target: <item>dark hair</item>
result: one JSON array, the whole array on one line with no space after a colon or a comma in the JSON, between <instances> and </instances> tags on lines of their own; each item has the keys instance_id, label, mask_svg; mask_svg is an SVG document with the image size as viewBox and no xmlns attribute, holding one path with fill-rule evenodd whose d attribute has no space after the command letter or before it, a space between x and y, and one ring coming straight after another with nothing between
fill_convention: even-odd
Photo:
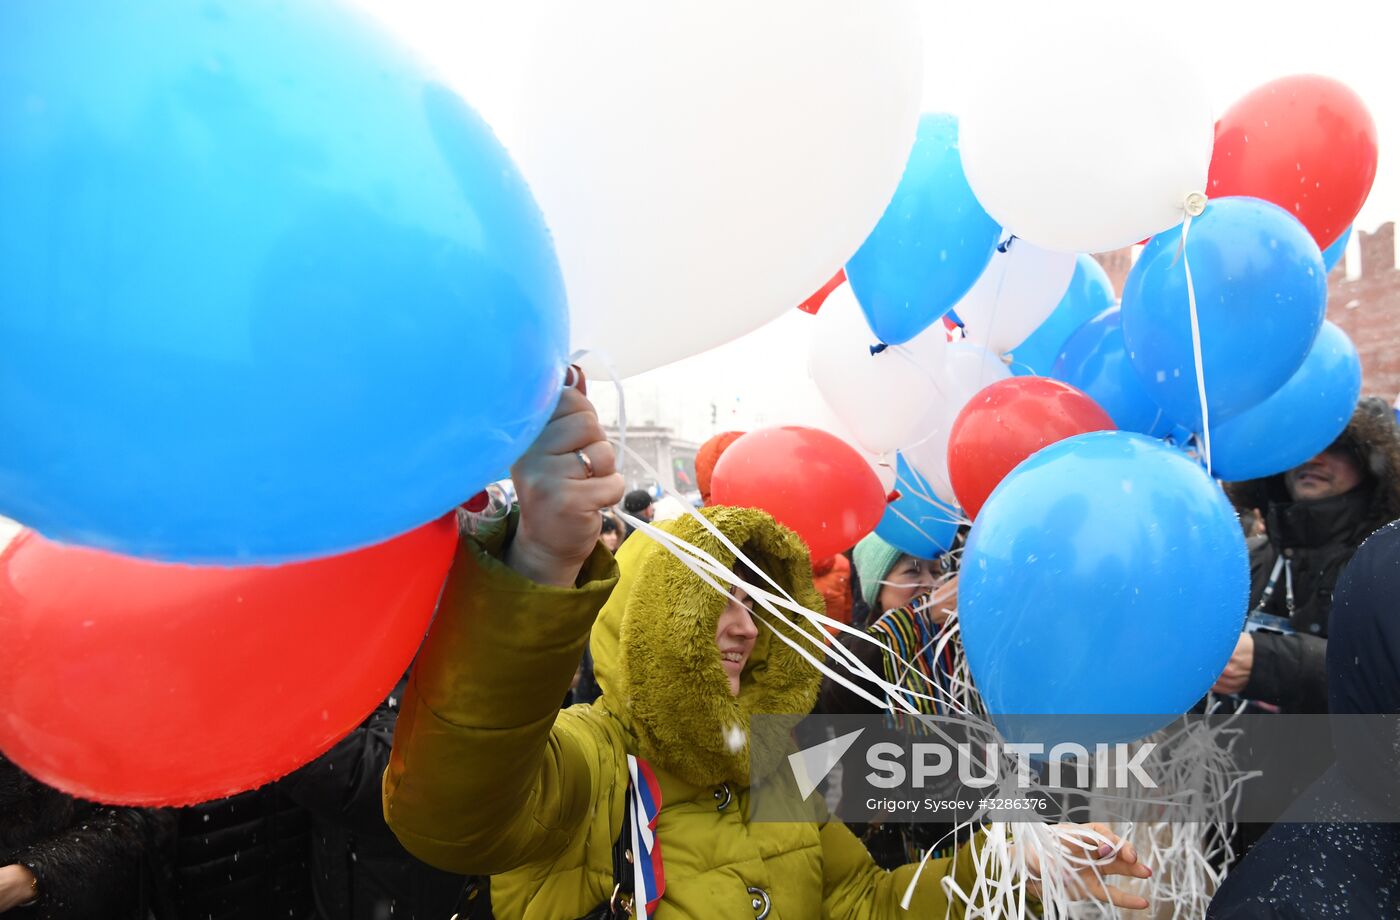
<instances>
[{"instance_id":1,"label":"dark hair","mask_svg":"<svg viewBox=\"0 0 1400 920\"><path fill-rule=\"evenodd\" d=\"M759 586L765 584L763 577L757 572L744 562L740 560L736 560L732 570L738 577L749 584Z\"/></svg>"},{"instance_id":2,"label":"dark hair","mask_svg":"<svg viewBox=\"0 0 1400 920\"><path fill-rule=\"evenodd\" d=\"M652 496L645 490L638 489L627 493L623 502L623 509L630 514L635 514L649 507L653 504Z\"/></svg>"},{"instance_id":3,"label":"dark hair","mask_svg":"<svg viewBox=\"0 0 1400 920\"><path fill-rule=\"evenodd\" d=\"M621 529L618 521L609 515L604 515L602 519L602 525L601 532L605 534L607 533L620 532Z\"/></svg>"},{"instance_id":4,"label":"dark hair","mask_svg":"<svg viewBox=\"0 0 1400 920\"><path fill-rule=\"evenodd\" d=\"M1361 477L1363 483L1372 484L1376 481L1376 476L1368 461L1367 452L1354 433L1349 430L1344 430L1323 452L1342 454L1348 456L1356 468Z\"/></svg>"}]
</instances>

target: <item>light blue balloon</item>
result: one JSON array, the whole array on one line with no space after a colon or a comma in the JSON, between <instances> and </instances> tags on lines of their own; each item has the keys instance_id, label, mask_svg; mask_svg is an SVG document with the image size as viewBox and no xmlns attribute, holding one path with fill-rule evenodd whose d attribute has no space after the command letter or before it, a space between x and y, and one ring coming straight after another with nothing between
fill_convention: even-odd
<instances>
[{"instance_id":1,"label":"light blue balloon","mask_svg":"<svg viewBox=\"0 0 1400 920\"><path fill-rule=\"evenodd\" d=\"M1091 255L1079 254L1068 289L1050 316L1024 341L1009 352L1012 372L1019 376L1050 375L1061 350L1072 334L1092 318L1115 305L1116 299L1112 281L1099 263Z\"/></svg>"},{"instance_id":2,"label":"light blue balloon","mask_svg":"<svg viewBox=\"0 0 1400 920\"><path fill-rule=\"evenodd\" d=\"M1127 357L1121 327L1121 313L1118 307L1112 307L1090 320L1073 333L1063 347L1050 376L1074 386L1093 398L1112 418L1119 429L1138 432L1159 438L1169 434L1173 426L1150 396Z\"/></svg>"},{"instance_id":3,"label":"light blue balloon","mask_svg":"<svg viewBox=\"0 0 1400 920\"><path fill-rule=\"evenodd\" d=\"M1347 428L1361 394L1362 374L1358 352L1346 333L1330 322L1324 322L1314 345L1298 371L1279 390L1259 404L1211 429L1211 457L1213 474L1227 481L1247 480L1280 473L1300 465L1325 450Z\"/></svg>"},{"instance_id":4,"label":"light blue balloon","mask_svg":"<svg viewBox=\"0 0 1400 920\"><path fill-rule=\"evenodd\" d=\"M568 348L563 284L546 228L527 187L485 122L370 20L347 3L138 0L115 10L101 0L8 0L0 5L0 431L0 511L53 538L152 558L210 563L282 562L333 553L390 538L454 508L511 463L540 431L557 399Z\"/></svg>"},{"instance_id":5,"label":"light blue balloon","mask_svg":"<svg viewBox=\"0 0 1400 920\"><path fill-rule=\"evenodd\" d=\"M982 275L997 245L1001 229L985 212L973 194L964 175L957 140L957 119L947 114L926 114L920 119L916 142L899 186L878 225L846 266L847 277L874 334L886 344L901 344L913 338L954 306Z\"/></svg>"},{"instance_id":6,"label":"light blue balloon","mask_svg":"<svg viewBox=\"0 0 1400 920\"><path fill-rule=\"evenodd\" d=\"M962 636L974 680L992 714L1122 714L1135 716L1140 734L1163 726L1195 704L1211 687L1233 651L1245 617L1250 583L1244 537L1229 501L1199 465L1160 442L1138 433L1115 431L1076 436L1048 446L1021 463L994 491L971 529L961 568L959 599Z\"/></svg>"},{"instance_id":7,"label":"light blue balloon","mask_svg":"<svg viewBox=\"0 0 1400 920\"><path fill-rule=\"evenodd\" d=\"M888 543L905 553L923 559L932 559L952 548L963 513L959 509L938 499L926 479L911 467L900 453L896 455L896 488L902 495L898 500L888 505L875 533Z\"/></svg>"},{"instance_id":8,"label":"light blue balloon","mask_svg":"<svg viewBox=\"0 0 1400 920\"><path fill-rule=\"evenodd\" d=\"M1123 333L1130 359L1152 396L1171 418L1194 431L1201 431L1201 411L1193 350L1186 272L1188 258L1197 302L1207 401L1212 427L1263 401L1297 372L1316 337L1326 309L1326 275L1318 247L1302 224L1278 206L1252 197L1225 197L1212 200L1190 229L1184 260L1181 253L1181 226L1154 236L1129 274L1122 302Z\"/></svg>"},{"instance_id":9,"label":"light blue balloon","mask_svg":"<svg viewBox=\"0 0 1400 920\"><path fill-rule=\"evenodd\" d=\"M1329 273L1342 261L1345 251L1353 230L1353 226L1348 226L1343 235L1322 251L1322 255L1325 269Z\"/></svg>"}]
</instances>

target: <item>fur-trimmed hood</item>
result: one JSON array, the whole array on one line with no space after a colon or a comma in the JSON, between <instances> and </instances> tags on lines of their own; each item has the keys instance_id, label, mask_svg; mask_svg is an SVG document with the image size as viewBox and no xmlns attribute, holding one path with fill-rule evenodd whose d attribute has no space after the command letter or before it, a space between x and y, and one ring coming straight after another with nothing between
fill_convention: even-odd
<instances>
[{"instance_id":1,"label":"fur-trimmed hood","mask_svg":"<svg viewBox=\"0 0 1400 920\"><path fill-rule=\"evenodd\" d=\"M743 673L740 696L732 697L715 639L719 619L728 601L657 542L637 532L618 552L619 581L595 623L590 642L603 706L621 721L635 739L639 755L688 782L704 786L726 781L749 784L749 719L756 714L802 715L812 709L821 678L817 669L760 622L757 642ZM806 544L764 512L748 508L713 507L700 512L804 607L822 612L824 603L814 587ZM694 518L686 517L663 525L666 530L732 567L736 558ZM819 649L790 625L765 617L787 636L813 655ZM819 635L809 623L788 615L805 633Z\"/></svg>"},{"instance_id":2,"label":"fur-trimmed hood","mask_svg":"<svg viewBox=\"0 0 1400 920\"><path fill-rule=\"evenodd\" d=\"M150 856L157 852L171 823L168 815L148 810L103 805L75 799L34 779L0 753L0 865L23 864L37 877L40 897L31 910L15 910L11 916L37 920L87 920L147 917L147 892L142 886Z\"/></svg>"},{"instance_id":3,"label":"fur-trimmed hood","mask_svg":"<svg viewBox=\"0 0 1400 920\"><path fill-rule=\"evenodd\" d=\"M1365 515L1365 532L1369 533L1400 517L1400 427L1396 421L1394 410L1378 397L1365 397L1360 400L1346 429L1333 445L1351 448L1360 459L1368 478L1363 487L1369 486L1375 492L1369 513ZM1243 511L1253 508L1267 514L1270 505L1288 503L1290 499L1284 481L1284 473L1279 473L1268 477L1226 484L1226 492L1238 510ZM1287 437L1287 432L1280 432L1280 437Z\"/></svg>"}]
</instances>

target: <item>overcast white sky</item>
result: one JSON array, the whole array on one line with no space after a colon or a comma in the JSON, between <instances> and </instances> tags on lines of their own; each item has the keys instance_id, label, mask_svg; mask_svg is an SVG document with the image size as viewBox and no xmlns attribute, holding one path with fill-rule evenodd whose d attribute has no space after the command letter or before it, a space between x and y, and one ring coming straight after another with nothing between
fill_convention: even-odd
<instances>
[{"instance_id":1,"label":"overcast white sky","mask_svg":"<svg viewBox=\"0 0 1400 920\"><path fill-rule=\"evenodd\" d=\"M1143 16L1144 28L1174 30L1183 55L1193 57L1209 81L1217 113L1252 88L1275 77L1302 72L1324 73L1346 82L1366 101L1380 128L1381 166L1374 190L1356 225L1366 231L1400 214L1400 152L1400 66L1395 63L1396 12L1379 0L1336 0L1328 5L1290 0L1174 0L1170 3L1133 5ZM712 404L720 430L790 422L820 424L827 420L805 371L807 317L793 312L738 342L628 381L628 419L675 425L686 436L698 439L709 436ZM541 14L541 0L361 0L434 61L454 85L489 120L509 147L515 129L514 99L529 66L531 38ZM996 23L1008 21L1026 0L951 3L929 0L923 4L925 54L924 109L959 112L965 91L980 71L998 66ZM612 399L595 389L601 411L612 412Z\"/></svg>"}]
</instances>

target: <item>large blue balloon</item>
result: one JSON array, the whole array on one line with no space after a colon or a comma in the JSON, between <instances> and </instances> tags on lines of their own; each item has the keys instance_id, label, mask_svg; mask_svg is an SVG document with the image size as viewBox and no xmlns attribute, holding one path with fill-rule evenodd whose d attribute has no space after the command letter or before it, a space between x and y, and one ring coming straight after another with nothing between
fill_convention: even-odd
<instances>
[{"instance_id":1,"label":"large blue balloon","mask_svg":"<svg viewBox=\"0 0 1400 920\"><path fill-rule=\"evenodd\" d=\"M1326 274L1319 249L1304 226L1278 206L1254 198L1228 197L1213 200L1192 224L1186 248L1197 302L1209 418L1213 426L1259 403L1285 383L1301 365L1318 333L1326 309ZM1123 295L1122 316L1124 337L1131 360L1154 399L1171 418L1194 431L1201 431L1201 415L1193 349L1185 261L1181 254L1181 226L1154 236L1129 274Z\"/></svg>"},{"instance_id":2,"label":"large blue balloon","mask_svg":"<svg viewBox=\"0 0 1400 920\"><path fill-rule=\"evenodd\" d=\"M964 176L957 141L957 119L947 114L925 114L920 121L915 144L901 182L876 228L845 267L849 281L875 335L886 344L900 344L908 341L952 308L981 276L995 250L1001 230L979 205Z\"/></svg>"},{"instance_id":3,"label":"large blue balloon","mask_svg":"<svg viewBox=\"0 0 1400 920\"><path fill-rule=\"evenodd\" d=\"M1117 303L1112 282L1100 264L1090 255L1080 254L1068 289L1050 316L1023 342L1010 351L1012 371L1019 376L1035 375L1049 376L1065 343L1082 325Z\"/></svg>"},{"instance_id":4,"label":"large blue balloon","mask_svg":"<svg viewBox=\"0 0 1400 920\"><path fill-rule=\"evenodd\" d=\"M1300 465L1325 450L1348 426L1361 392L1362 374L1358 351L1344 331L1326 321L1302 366L1281 388L1263 402L1211 429L1211 457L1213 474L1227 481L1247 480L1286 471Z\"/></svg>"},{"instance_id":5,"label":"large blue balloon","mask_svg":"<svg viewBox=\"0 0 1400 920\"><path fill-rule=\"evenodd\" d=\"M1346 247L1352 234L1353 227L1349 225L1343 235L1322 251L1323 260L1326 271L1330 273L1343 258L1345 254Z\"/></svg>"},{"instance_id":6,"label":"large blue balloon","mask_svg":"<svg viewBox=\"0 0 1400 920\"><path fill-rule=\"evenodd\" d=\"M524 182L481 118L347 3L308 0L289 3L145 0L114 10L102 0L8 0L0 5L0 448L0 511L56 539L162 559L228 563L292 561L380 541L450 510L510 463L539 432L557 398L567 351L566 307L561 277L545 226Z\"/></svg>"},{"instance_id":7,"label":"large blue balloon","mask_svg":"<svg viewBox=\"0 0 1400 920\"><path fill-rule=\"evenodd\" d=\"M1131 714L1142 717L1141 733L1162 726L1197 702L1214 683L1232 653L1245 618L1250 580L1245 544L1235 513L1217 484L1188 457L1142 434L1118 431L1084 434L1048 446L1024 461L996 488L972 528L961 569L959 600L962 634L974 680L992 714Z\"/></svg>"},{"instance_id":8,"label":"large blue balloon","mask_svg":"<svg viewBox=\"0 0 1400 920\"><path fill-rule=\"evenodd\" d=\"M900 453L896 455L897 478L895 488L902 494L899 499L888 506L875 532L886 542L907 554L924 559L931 559L950 550L954 542L959 524L963 517L960 510L939 500L925 478L912 468Z\"/></svg>"},{"instance_id":9,"label":"large blue balloon","mask_svg":"<svg viewBox=\"0 0 1400 920\"><path fill-rule=\"evenodd\" d=\"M1123 340L1120 309L1113 307L1096 316L1073 333L1062 349L1051 376L1073 385L1093 398L1112 418L1119 429L1139 432L1154 437L1164 437L1174 427L1150 396L1128 359Z\"/></svg>"}]
</instances>

